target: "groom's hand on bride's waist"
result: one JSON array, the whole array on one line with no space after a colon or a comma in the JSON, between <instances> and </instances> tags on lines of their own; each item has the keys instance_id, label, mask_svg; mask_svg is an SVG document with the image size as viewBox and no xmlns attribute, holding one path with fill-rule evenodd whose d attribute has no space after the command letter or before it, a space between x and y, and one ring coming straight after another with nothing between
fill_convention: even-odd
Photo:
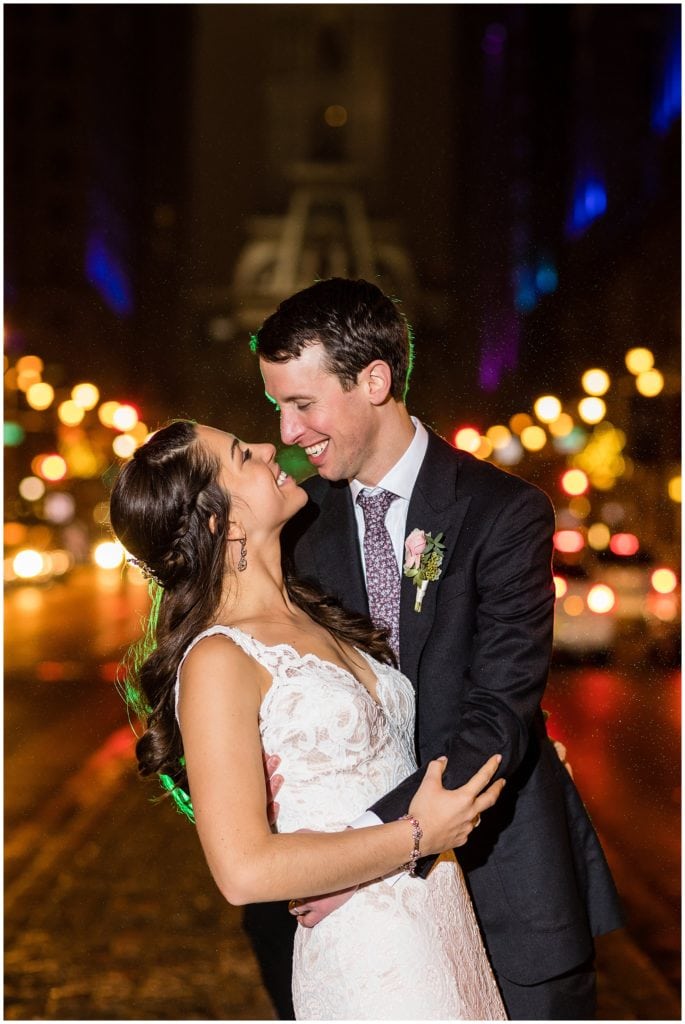
<instances>
[{"instance_id":1,"label":"groom's hand on bride's waist","mask_svg":"<svg viewBox=\"0 0 685 1024\"><path fill-rule=\"evenodd\" d=\"M358 890L359 884L345 889L315 897L291 900L289 904L289 912L297 918L299 926L313 928L332 913L344 905ZM296 830L300 832L308 832L313 830L304 828Z\"/></svg>"},{"instance_id":2,"label":"groom's hand on bride's waist","mask_svg":"<svg viewBox=\"0 0 685 1024\"><path fill-rule=\"evenodd\" d=\"M306 899L290 901L289 907L291 914L297 917L298 924L306 928L313 928L325 918L341 907L356 893L358 886L354 886L334 893Z\"/></svg>"},{"instance_id":3,"label":"groom's hand on bride's waist","mask_svg":"<svg viewBox=\"0 0 685 1024\"><path fill-rule=\"evenodd\" d=\"M267 755L264 751L262 754L266 788L267 802L266 808L269 825L273 827L276 822L280 808L278 803L275 798L283 783L283 777L276 773L281 761L279 755Z\"/></svg>"}]
</instances>

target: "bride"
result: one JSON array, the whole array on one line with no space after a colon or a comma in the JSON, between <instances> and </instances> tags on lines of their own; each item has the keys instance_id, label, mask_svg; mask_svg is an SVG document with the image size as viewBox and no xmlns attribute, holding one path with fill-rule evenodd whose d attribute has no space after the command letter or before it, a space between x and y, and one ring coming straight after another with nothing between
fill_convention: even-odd
<instances>
[{"instance_id":1,"label":"bride","mask_svg":"<svg viewBox=\"0 0 685 1024\"><path fill-rule=\"evenodd\" d=\"M490 784L500 759L494 754L467 784L454 792L442 789L443 758L432 762L406 816L396 822L362 829L346 829L346 824L414 770L414 696L411 684L396 668L383 631L281 574L280 530L307 501L306 493L277 466L272 444L249 445L217 429L180 420L158 431L122 468L111 497L111 523L120 541L158 585L143 661L134 656L127 684L128 698L147 725L135 748L141 775L160 775L176 797L188 790L202 847L215 882L228 902L237 905L328 893L360 883L355 897L314 929L297 928L293 973L293 1001L298 1019L506 1019L488 962L463 878L453 853L501 792L503 780ZM279 794L278 832L268 824L263 750L279 754L284 782ZM412 875L418 857L443 852L426 880Z\"/></svg>"}]
</instances>

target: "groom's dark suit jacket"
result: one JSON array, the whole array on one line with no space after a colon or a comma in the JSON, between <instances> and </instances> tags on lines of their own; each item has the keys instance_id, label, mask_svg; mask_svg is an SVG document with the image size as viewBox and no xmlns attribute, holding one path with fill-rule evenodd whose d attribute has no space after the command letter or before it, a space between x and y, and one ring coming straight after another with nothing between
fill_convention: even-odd
<instances>
[{"instance_id":1,"label":"groom's dark suit jacket","mask_svg":"<svg viewBox=\"0 0 685 1024\"><path fill-rule=\"evenodd\" d=\"M441 578L428 585L420 614L414 611L415 588L410 579L402 577L399 662L417 690L416 749L420 765L442 754L449 755L444 784L452 789L466 782L493 752L503 754L500 772L508 781L497 805L483 815L481 824L457 853L467 878L494 970L518 984L532 984L559 975L587 959L592 953L591 937L622 925L619 901L598 839L575 787L546 734L541 706L551 654L554 595L551 562L554 516L550 501L538 488L450 446L431 431L427 451L408 507L407 534L414 528L444 534L445 548ZM339 597L348 608L369 614L350 487L315 477L304 482L311 501L285 530L284 546L298 576ZM372 808L384 821L393 820L405 812L424 771L420 770Z\"/></svg>"}]
</instances>

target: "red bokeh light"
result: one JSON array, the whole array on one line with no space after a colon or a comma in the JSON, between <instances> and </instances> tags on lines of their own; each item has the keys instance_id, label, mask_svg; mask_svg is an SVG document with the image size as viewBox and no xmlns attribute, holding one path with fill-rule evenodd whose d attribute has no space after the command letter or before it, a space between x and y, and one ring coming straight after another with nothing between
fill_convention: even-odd
<instances>
[{"instance_id":1,"label":"red bokeh light","mask_svg":"<svg viewBox=\"0 0 685 1024\"><path fill-rule=\"evenodd\" d=\"M582 533L577 530L559 530L554 535L553 539L554 547L559 551L565 553L576 553L582 550L585 545L585 539Z\"/></svg>"},{"instance_id":2,"label":"red bokeh light","mask_svg":"<svg viewBox=\"0 0 685 1024\"><path fill-rule=\"evenodd\" d=\"M611 537L609 546L611 551L615 554L620 556L627 557L634 555L639 549L639 540L634 534L628 533L617 533Z\"/></svg>"}]
</instances>

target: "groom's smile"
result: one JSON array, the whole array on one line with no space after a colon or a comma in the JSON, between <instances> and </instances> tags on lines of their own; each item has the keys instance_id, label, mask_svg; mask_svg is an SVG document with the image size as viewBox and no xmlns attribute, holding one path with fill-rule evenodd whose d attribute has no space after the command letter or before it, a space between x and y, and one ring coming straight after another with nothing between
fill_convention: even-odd
<instances>
[{"instance_id":1,"label":"groom's smile","mask_svg":"<svg viewBox=\"0 0 685 1024\"><path fill-rule=\"evenodd\" d=\"M332 480L353 479L362 473L371 449L369 442L374 433L373 407L365 397L364 389L357 384L345 391L338 377L327 369L324 348L318 343L313 343L303 349L300 355L285 361L273 362L260 359L260 367L267 395L279 409L281 438L284 444L299 446L322 477Z\"/></svg>"}]
</instances>

